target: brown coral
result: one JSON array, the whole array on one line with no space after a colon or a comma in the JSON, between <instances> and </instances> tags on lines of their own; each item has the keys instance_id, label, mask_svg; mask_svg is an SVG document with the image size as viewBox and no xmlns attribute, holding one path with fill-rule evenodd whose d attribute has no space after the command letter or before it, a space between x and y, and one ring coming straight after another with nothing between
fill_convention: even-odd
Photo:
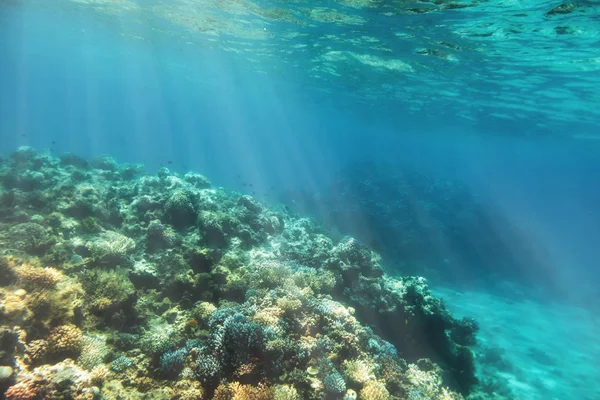
<instances>
[{"instance_id":1,"label":"brown coral","mask_svg":"<svg viewBox=\"0 0 600 400\"><path fill-rule=\"evenodd\" d=\"M74 325L69 324L56 327L52 330L48 339L48 343L50 352L56 355L59 354L72 354L80 352L83 344L83 338L82 331Z\"/></svg>"},{"instance_id":2,"label":"brown coral","mask_svg":"<svg viewBox=\"0 0 600 400\"><path fill-rule=\"evenodd\" d=\"M5 290L0 290L0 319L4 319L4 324L11 325L22 325L23 323L27 323L33 319L34 315L31 310L27 306L27 292L21 288L15 291Z\"/></svg>"},{"instance_id":3,"label":"brown coral","mask_svg":"<svg viewBox=\"0 0 600 400\"><path fill-rule=\"evenodd\" d=\"M94 367L90 373L90 382L94 385L100 387L101 387L106 380L110 374L110 371L106 365L102 364L95 367Z\"/></svg>"},{"instance_id":4,"label":"brown coral","mask_svg":"<svg viewBox=\"0 0 600 400\"><path fill-rule=\"evenodd\" d=\"M16 384L12 386L5 392L5 396L6 400L32 400L37 398L41 395L39 386L35 382L31 380L26 380Z\"/></svg>"},{"instance_id":5,"label":"brown coral","mask_svg":"<svg viewBox=\"0 0 600 400\"><path fill-rule=\"evenodd\" d=\"M63 278L62 273L54 268L48 267L43 268L34 266L29 264L23 264L16 269L16 273L21 283L28 288L47 289L53 289Z\"/></svg>"},{"instance_id":6,"label":"brown coral","mask_svg":"<svg viewBox=\"0 0 600 400\"><path fill-rule=\"evenodd\" d=\"M195 400L203 398L205 392L199 382L195 381L187 380L183 380L178 382L173 386L178 395L178 400Z\"/></svg>"},{"instance_id":7,"label":"brown coral","mask_svg":"<svg viewBox=\"0 0 600 400\"><path fill-rule=\"evenodd\" d=\"M27 353L29 357L31 363L38 363L44 358L47 353L48 349L48 344L46 340L42 339L37 339L39 340L34 340L30 342L27 346Z\"/></svg>"},{"instance_id":8,"label":"brown coral","mask_svg":"<svg viewBox=\"0 0 600 400\"><path fill-rule=\"evenodd\" d=\"M250 385L244 385L237 382L233 382L229 384L222 384L218 386L214 394L213 400L273 400L273 392L271 388L262 383L256 386Z\"/></svg>"}]
</instances>

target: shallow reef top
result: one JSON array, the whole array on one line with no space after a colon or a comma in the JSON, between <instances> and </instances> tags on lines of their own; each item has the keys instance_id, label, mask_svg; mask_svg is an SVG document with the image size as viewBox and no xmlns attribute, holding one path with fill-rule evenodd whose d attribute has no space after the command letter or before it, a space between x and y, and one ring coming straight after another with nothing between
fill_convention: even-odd
<instances>
[{"instance_id":1,"label":"shallow reef top","mask_svg":"<svg viewBox=\"0 0 600 400\"><path fill-rule=\"evenodd\" d=\"M0 389L8 399L142 399L459 399L478 390L472 350L477 326L473 320L452 318L441 301L432 296L423 277L387 277L377 254L349 236L335 243L310 220L291 216L282 209L269 208L252 197L210 186L208 179L198 173L176 174L163 167L156 175L144 174L139 166L122 165L107 157L88 160L69 154L55 157L22 147L0 163Z\"/></svg>"}]
</instances>

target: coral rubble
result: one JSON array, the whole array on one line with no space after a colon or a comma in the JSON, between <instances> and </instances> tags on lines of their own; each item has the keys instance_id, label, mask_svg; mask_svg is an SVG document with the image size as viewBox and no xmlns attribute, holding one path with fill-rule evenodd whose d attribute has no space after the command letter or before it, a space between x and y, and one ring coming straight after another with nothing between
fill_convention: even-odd
<instances>
[{"instance_id":1,"label":"coral rubble","mask_svg":"<svg viewBox=\"0 0 600 400\"><path fill-rule=\"evenodd\" d=\"M106 157L88 162L68 153L58 159L23 147L0 164L0 334L0 388L6 399L144 399L460 399L476 386L472 349L477 328L473 320L455 320L429 291L425 279L414 277L394 278L384 275L379 256L351 237L334 242L308 220L269 209L251 197L211 187L207 179L197 174L178 175L163 167L156 175L146 175L137 166L121 165Z\"/></svg>"}]
</instances>

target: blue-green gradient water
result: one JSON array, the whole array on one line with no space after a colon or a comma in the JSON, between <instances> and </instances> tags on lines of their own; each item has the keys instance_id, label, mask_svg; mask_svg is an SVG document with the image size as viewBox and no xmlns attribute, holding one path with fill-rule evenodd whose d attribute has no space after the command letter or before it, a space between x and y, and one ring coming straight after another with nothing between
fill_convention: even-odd
<instances>
[{"instance_id":1,"label":"blue-green gradient water","mask_svg":"<svg viewBox=\"0 0 600 400\"><path fill-rule=\"evenodd\" d=\"M600 399L598 383L600 274L600 5L593 1L400 1L354 0L325 1L143 0L4 0L0 2L0 153L7 154L23 144L60 154L68 151L87 157L108 154L123 162L142 162L149 172L165 166L179 172L198 170L220 186L246 193L271 204L284 204L290 211L316 218L334 234L357 236L382 253L389 274L424 274L456 314L474 316L481 323L481 354L503 353L510 366L486 364L479 373L495 377L508 389L500 397L526 399Z\"/></svg>"}]
</instances>

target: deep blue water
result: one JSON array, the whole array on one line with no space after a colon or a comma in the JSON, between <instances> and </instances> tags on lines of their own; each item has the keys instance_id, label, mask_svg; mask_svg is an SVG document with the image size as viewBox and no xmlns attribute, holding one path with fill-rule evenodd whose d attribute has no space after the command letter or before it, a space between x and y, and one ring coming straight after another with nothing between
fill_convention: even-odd
<instances>
[{"instance_id":1,"label":"deep blue water","mask_svg":"<svg viewBox=\"0 0 600 400\"><path fill-rule=\"evenodd\" d=\"M298 212L316 215L327 213L328 203L316 201L300 208L305 196L318 199L330 192L339 174L360 163L387 163L460 183L489 210L520 231L520 237L496 237L509 247L526 244L538 265L520 265L532 291L545 288L562 301L575 299L597 309L600 250L600 121L599 116L600 54L597 6L581 3L585 10L568 16L543 16L557 4L543 2L532 8L520 3L490 2L483 7L418 14L402 12L386 17L375 8L345 7L343 3L323 3L367 22L329 23L291 4L292 15L303 15L295 36L287 21L264 20L246 10L236 15L225 7L204 20L195 14L210 2L180 2L172 7L189 8L189 19L161 10L162 2L37 2L5 1L0 4L0 148L3 155L24 144L58 153L71 152L90 157L107 153L122 162L142 163L151 172L165 164L176 171L199 170L219 186L250 193L272 204L283 202ZM441 57L424 56L421 49L434 47L455 55ZM538 20L516 24L515 7ZM202 23L216 21L209 30L189 27L195 17ZM480 274L477 264L461 267L461 274ZM365 47L366 37L377 38L383 49ZM266 10L284 4L260 2L253 5ZM563 25L576 30L570 36L555 33ZM229 24L237 16L248 23ZM444 268L443 258L431 268ZM451 41L459 50L444 45ZM368 189L362 196L371 199Z\"/></svg>"}]
</instances>

